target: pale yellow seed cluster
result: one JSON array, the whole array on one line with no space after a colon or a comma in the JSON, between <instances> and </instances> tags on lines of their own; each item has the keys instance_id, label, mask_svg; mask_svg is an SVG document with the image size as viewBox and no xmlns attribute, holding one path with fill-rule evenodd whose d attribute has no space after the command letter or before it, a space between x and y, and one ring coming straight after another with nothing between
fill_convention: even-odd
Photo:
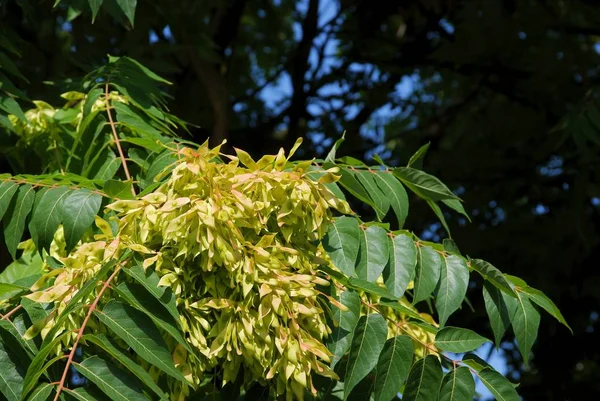
<instances>
[{"instance_id":1,"label":"pale yellow seed cluster","mask_svg":"<svg viewBox=\"0 0 600 401\"><path fill-rule=\"evenodd\" d=\"M322 341L329 331L318 297L317 285L328 285L327 281L317 275L318 257L317 243L325 234L333 208L343 212L350 212L348 205L338 199L324 186L307 178L305 174L309 164L291 166L283 155L267 156L255 163L241 151L227 163L217 162L218 150L203 146L196 151L186 149L179 153L180 159L167 182L152 193L137 200L118 201L107 207L119 214L119 239L131 249L148 255L144 267L154 264L162 285L170 286L176 294L183 328L200 358L185 357L185 350L177 349L176 365L197 385L206 370L220 367L224 382L235 380L241 365L246 383L275 380L277 393L286 395L287 399L302 399L306 389L315 392L311 382L311 372L335 377L327 365L330 355ZM331 180L331 171L323 179Z\"/></svg>"}]
</instances>

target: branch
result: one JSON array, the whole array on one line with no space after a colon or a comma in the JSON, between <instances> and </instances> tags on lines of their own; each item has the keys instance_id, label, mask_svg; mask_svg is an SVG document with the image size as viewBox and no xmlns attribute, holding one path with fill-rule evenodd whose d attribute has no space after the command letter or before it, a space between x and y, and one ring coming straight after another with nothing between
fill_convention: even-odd
<instances>
[{"instance_id":1,"label":"branch","mask_svg":"<svg viewBox=\"0 0 600 401\"><path fill-rule=\"evenodd\" d=\"M110 110L109 95L109 84L110 83L106 82L105 89L105 98L106 110L109 120L109 124L112 130L114 140L116 144L121 160L127 180L133 182L127 165L126 159L121 146L120 141L117 134L115 124L112 118L112 115ZM135 191L132 184L131 190L134 196L136 195Z\"/></svg>"},{"instance_id":2,"label":"branch","mask_svg":"<svg viewBox=\"0 0 600 401\"><path fill-rule=\"evenodd\" d=\"M109 286L111 281L116 277L121 268L118 264L114 271L111 275L105 282L89 309L87 314L78 332L77 337L73 345L65 366L62 377L56 390L56 395L53 401L57 401L60 399L60 395L65 386L65 382L68 374L69 368L72 363L78 344L82 337L88 322L91 316L96 309L100 299Z\"/></svg>"}]
</instances>

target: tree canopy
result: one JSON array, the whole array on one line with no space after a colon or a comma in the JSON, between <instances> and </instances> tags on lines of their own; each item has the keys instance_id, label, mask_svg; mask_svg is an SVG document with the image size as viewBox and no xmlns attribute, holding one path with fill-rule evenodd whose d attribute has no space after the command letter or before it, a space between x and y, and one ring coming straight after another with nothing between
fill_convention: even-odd
<instances>
[{"instance_id":1,"label":"tree canopy","mask_svg":"<svg viewBox=\"0 0 600 401\"><path fill-rule=\"evenodd\" d=\"M52 105L62 104L61 94L78 87L82 76L107 64L111 56L131 56L173 84L166 88L169 113L191 123L188 138L200 143L210 136L213 147L223 140L256 156L291 148L299 136L309 139L299 151L302 158L322 157L345 131L344 154L366 161L375 153L391 166L405 165L422 145L430 143L426 158L414 165L440 177L462 199L472 222L448 209L432 210L426 202L413 202L407 225L427 240L440 241L450 236L438 219L441 215L464 254L477 255L545 290L569 319L575 337L550 319L543 319L530 367L524 368L511 340L501 344L511 365L511 377L520 381L519 392L527 399L578 399L599 392L598 345L595 339L598 322L598 272L593 268L599 247L598 220L597 152L599 119L597 104L599 5L591 1L465 1L447 0L394 2L325 0L289 1L118 1L30 1L4 2L0 9L0 78L3 94L0 109L19 117L18 110L31 108L30 100L42 100ZM13 174L46 172L52 142L17 143L18 137L7 131L3 140L4 170ZM472 296L474 312L465 307L455 318L461 327L488 328L483 299ZM364 217L377 212L354 203ZM557 352L557 345L571 344L568 352Z\"/></svg>"}]
</instances>

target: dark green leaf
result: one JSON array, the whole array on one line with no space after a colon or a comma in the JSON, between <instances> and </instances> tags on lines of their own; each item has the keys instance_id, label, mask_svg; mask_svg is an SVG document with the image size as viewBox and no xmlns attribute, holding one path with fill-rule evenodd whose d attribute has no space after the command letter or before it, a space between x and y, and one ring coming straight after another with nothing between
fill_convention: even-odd
<instances>
[{"instance_id":1,"label":"dark green leaf","mask_svg":"<svg viewBox=\"0 0 600 401\"><path fill-rule=\"evenodd\" d=\"M420 197L426 200L437 201L448 199L458 199L440 180L435 177L421 171L408 167L399 167L394 170L394 174L409 188Z\"/></svg>"},{"instance_id":2,"label":"dark green leaf","mask_svg":"<svg viewBox=\"0 0 600 401\"><path fill-rule=\"evenodd\" d=\"M133 27L134 24L135 13L137 2L137 0L116 0L119 6L130 22Z\"/></svg>"},{"instance_id":3,"label":"dark green leaf","mask_svg":"<svg viewBox=\"0 0 600 401\"><path fill-rule=\"evenodd\" d=\"M164 392L156 384L148 372L137 363L132 360L112 342L109 338L102 334L94 335L84 335L83 340L93 343L101 348L138 378L145 385L149 388L161 398L165 396Z\"/></svg>"},{"instance_id":4,"label":"dark green leaf","mask_svg":"<svg viewBox=\"0 0 600 401\"><path fill-rule=\"evenodd\" d=\"M0 393L4 395L8 401L19 401L21 398L25 368L20 364L25 361L18 362L20 361L14 354L7 343L3 339L0 343Z\"/></svg>"},{"instance_id":5,"label":"dark green leaf","mask_svg":"<svg viewBox=\"0 0 600 401\"><path fill-rule=\"evenodd\" d=\"M143 312L161 329L167 332L176 342L182 346L191 354L194 353L187 343L183 336L179 327L179 320L175 320L161 303L153 297L149 297L148 291L141 285L137 283L124 282L115 287L118 294L130 305Z\"/></svg>"},{"instance_id":6,"label":"dark green leaf","mask_svg":"<svg viewBox=\"0 0 600 401\"><path fill-rule=\"evenodd\" d=\"M68 195L68 188L64 186L45 189L36 193L35 203L29 227L33 240L40 252L45 249L49 251L55 233L59 225L62 221L61 208L61 204Z\"/></svg>"},{"instance_id":7,"label":"dark green leaf","mask_svg":"<svg viewBox=\"0 0 600 401\"><path fill-rule=\"evenodd\" d=\"M95 310L94 312L103 323L122 339L141 357L167 374L186 384L186 380L181 373L173 364L171 355L160 333L152 321L143 313L128 305L112 300L101 311Z\"/></svg>"},{"instance_id":8,"label":"dark green leaf","mask_svg":"<svg viewBox=\"0 0 600 401\"><path fill-rule=\"evenodd\" d=\"M332 147L332 148L328 153L325 159L326 162L334 162L336 157L336 152L345 139L345 132L344 132L341 137L337 140L336 141Z\"/></svg>"},{"instance_id":9,"label":"dark green leaf","mask_svg":"<svg viewBox=\"0 0 600 401\"><path fill-rule=\"evenodd\" d=\"M77 400L82 401L109 401L112 399L106 395L99 390L96 386L92 384L85 387L80 387L73 390L65 389L67 393Z\"/></svg>"},{"instance_id":10,"label":"dark green leaf","mask_svg":"<svg viewBox=\"0 0 600 401\"><path fill-rule=\"evenodd\" d=\"M50 395L53 391L54 389L54 385L47 383L42 383L33 391L31 395L28 399L28 401L47 401Z\"/></svg>"},{"instance_id":11,"label":"dark green leaf","mask_svg":"<svg viewBox=\"0 0 600 401\"><path fill-rule=\"evenodd\" d=\"M470 330L462 328L447 326L438 332L435 339L435 344L442 350L455 353L463 353L475 350L489 340Z\"/></svg>"},{"instance_id":12,"label":"dark green leaf","mask_svg":"<svg viewBox=\"0 0 600 401\"><path fill-rule=\"evenodd\" d=\"M417 261L414 286L413 304L428 298L435 289L440 276L441 264L441 257L434 249L428 246L421 245L417 247Z\"/></svg>"},{"instance_id":13,"label":"dark green leaf","mask_svg":"<svg viewBox=\"0 0 600 401\"><path fill-rule=\"evenodd\" d=\"M499 270L489 263L483 260L479 259L471 259L470 262L470 266L482 276L485 280L489 282L497 288L514 297L515 297L515 293L510 284L504 276Z\"/></svg>"},{"instance_id":14,"label":"dark green leaf","mask_svg":"<svg viewBox=\"0 0 600 401\"><path fill-rule=\"evenodd\" d=\"M395 397L406 380L413 358L413 349L412 340L407 336L397 336L386 341L377 364L374 388L375 401L389 401Z\"/></svg>"},{"instance_id":15,"label":"dark green leaf","mask_svg":"<svg viewBox=\"0 0 600 401\"><path fill-rule=\"evenodd\" d=\"M475 371L478 372L485 368L494 369L487 362L476 355L471 353L467 353L469 354L465 354L462 360L463 363Z\"/></svg>"},{"instance_id":16,"label":"dark green leaf","mask_svg":"<svg viewBox=\"0 0 600 401\"><path fill-rule=\"evenodd\" d=\"M108 361L105 361L96 356L92 356L81 363L75 363L77 370L84 376L92 382L108 396L113 400L125 401L138 400L147 400L143 393L138 381L131 376L126 374Z\"/></svg>"},{"instance_id":17,"label":"dark green leaf","mask_svg":"<svg viewBox=\"0 0 600 401\"><path fill-rule=\"evenodd\" d=\"M160 286L158 285L160 279L156 273L150 269L145 269L140 265L136 265L129 268L125 268L123 271L144 287L147 291L163 305L171 315L175 321L179 322L180 316L177 308L175 296L170 287Z\"/></svg>"},{"instance_id":18,"label":"dark green leaf","mask_svg":"<svg viewBox=\"0 0 600 401\"><path fill-rule=\"evenodd\" d=\"M548 298L544 293L534 288L528 286L521 288L522 292L526 293L530 300L536 304L544 309L561 323L567 327L571 332L573 332L560 311L553 301Z\"/></svg>"},{"instance_id":19,"label":"dark green leaf","mask_svg":"<svg viewBox=\"0 0 600 401\"><path fill-rule=\"evenodd\" d=\"M356 273L359 278L367 281L374 282L379 278L389 260L389 238L386 231L382 228L377 226L371 226L363 230L359 231L361 238L359 250L359 262L356 267Z\"/></svg>"},{"instance_id":20,"label":"dark green leaf","mask_svg":"<svg viewBox=\"0 0 600 401\"><path fill-rule=\"evenodd\" d=\"M384 272L385 285L392 294L398 298L402 297L410 281L414 279L417 260L417 248L412 240L409 236L402 234L398 234L393 239L389 238L387 240L389 244L389 261Z\"/></svg>"},{"instance_id":21,"label":"dark green leaf","mask_svg":"<svg viewBox=\"0 0 600 401\"><path fill-rule=\"evenodd\" d=\"M346 399L352 390L376 365L386 340L388 330L386 321L381 315L372 313L366 316L361 317L355 329L349 356L348 364L346 368L344 383L344 398Z\"/></svg>"},{"instance_id":22,"label":"dark green leaf","mask_svg":"<svg viewBox=\"0 0 600 401\"><path fill-rule=\"evenodd\" d=\"M103 0L88 0L89 5L92 12L92 22L94 22L98 12L103 2Z\"/></svg>"},{"instance_id":23,"label":"dark green leaf","mask_svg":"<svg viewBox=\"0 0 600 401\"><path fill-rule=\"evenodd\" d=\"M323 247L330 257L335 267L348 276L353 276L355 273L355 263L357 259L359 248L359 241L360 229L356 218L344 216L334 220L329 226L329 229L323 240Z\"/></svg>"},{"instance_id":24,"label":"dark green leaf","mask_svg":"<svg viewBox=\"0 0 600 401\"><path fill-rule=\"evenodd\" d=\"M343 167L340 167L332 163L324 163L323 167L327 169L334 167L339 167L339 171L340 179L338 182L343 187L351 194L358 199L367 204L375 208L375 206L365 189L357 180L351 170Z\"/></svg>"},{"instance_id":25,"label":"dark green leaf","mask_svg":"<svg viewBox=\"0 0 600 401\"><path fill-rule=\"evenodd\" d=\"M521 398L518 395L513 385L501 374L489 368L485 368L480 371L478 375L481 381L497 400L498 401L520 401Z\"/></svg>"},{"instance_id":26,"label":"dark green leaf","mask_svg":"<svg viewBox=\"0 0 600 401\"><path fill-rule=\"evenodd\" d=\"M127 200L134 199L134 197L131 190L132 186L130 182L114 180L108 180L105 184L103 190L109 197L117 199L122 199Z\"/></svg>"},{"instance_id":27,"label":"dark green leaf","mask_svg":"<svg viewBox=\"0 0 600 401\"><path fill-rule=\"evenodd\" d=\"M429 355L415 362L410 371L407 381L402 400L405 401L437 401L443 374L440 363L437 357L433 355Z\"/></svg>"},{"instance_id":28,"label":"dark green leaf","mask_svg":"<svg viewBox=\"0 0 600 401\"><path fill-rule=\"evenodd\" d=\"M24 231L26 219L30 212L34 202L35 194L34 188L31 185L27 184L19 188L16 199L11 204L8 217L8 221L5 220L4 232L5 240L8 249L13 258L16 259L16 251Z\"/></svg>"},{"instance_id":29,"label":"dark green leaf","mask_svg":"<svg viewBox=\"0 0 600 401\"><path fill-rule=\"evenodd\" d=\"M372 200L372 204L379 220L382 221L390 208L390 204L387 193L385 193L378 187L374 172L363 170L357 170L353 173L366 190L369 196Z\"/></svg>"},{"instance_id":30,"label":"dark green leaf","mask_svg":"<svg viewBox=\"0 0 600 401\"><path fill-rule=\"evenodd\" d=\"M375 283L364 280L351 277L348 281L348 286L356 289L368 292L368 293L392 300L397 300L398 298L393 295L386 289Z\"/></svg>"},{"instance_id":31,"label":"dark green leaf","mask_svg":"<svg viewBox=\"0 0 600 401\"><path fill-rule=\"evenodd\" d=\"M422 146L411 156L407 165L407 167L412 167L418 169L422 169L423 165L423 161L424 157L426 154L430 145L429 141L428 143Z\"/></svg>"},{"instance_id":32,"label":"dark green leaf","mask_svg":"<svg viewBox=\"0 0 600 401\"><path fill-rule=\"evenodd\" d=\"M14 115L24 122L27 122L27 119L21 108L17 102L13 98L9 96L0 96L0 110L3 110L8 113Z\"/></svg>"},{"instance_id":33,"label":"dark green leaf","mask_svg":"<svg viewBox=\"0 0 600 401\"><path fill-rule=\"evenodd\" d=\"M435 294L435 305L438 312L440 328L444 326L449 316L459 308L466 295L469 279L469 271L464 259L462 257L453 255L443 256L441 265L440 278Z\"/></svg>"},{"instance_id":34,"label":"dark green leaf","mask_svg":"<svg viewBox=\"0 0 600 401\"><path fill-rule=\"evenodd\" d=\"M496 347L500 346L503 335L510 325L510 318L514 315L515 309L509 310L499 289L491 284L490 282L484 282L483 294L486 310L494 336ZM516 302L512 304L516 307Z\"/></svg>"},{"instance_id":35,"label":"dark green leaf","mask_svg":"<svg viewBox=\"0 0 600 401\"><path fill-rule=\"evenodd\" d=\"M469 222L471 221L470 217L466 211L465 210L460 200L456 199L445 199L441 201L441 202L445 204L445 205L466 217Z\"/></svg>"},{"instance_id":36,"label":"dark green leaf","mask_svg":"<svg viewBox=\"0 0 600 401\"><path fill-rule=\"evenodd\" d=\"M437 217L448 234L449 237L451 237L451 233L447 222L443 212L436 202L430 200L426 200L427 203L434 212Z\"/></svg>"},{"instance_id":37,"label":"dark green leaf","mask_svg":"<svg viewBox=\"0 0 600 401\"><path fill-rule=\"evenodd\" d=\"M348 311L336 310L333 317L337 324L334 328L328 342L328 349L332 352L333 356L331 362L331 367L334 367L348 350L352 340L354 330L359 320L361 303L358 293L351 291L344 291L340 296L340 302L348 308Z\"/></svg>"},{"instance_id":38,"label":"dark green leaf","mask_svg":"<svg viewBox=\"0 0 600 401\"><path fill-rule=\"evenodd\" d=\"M67 251L71 250L81 238L85 232L92 224L96 215L100 208L102 200L101 196L86 189L79 189L70 193L67 198L63 201L61 208L66 246Z\"/></svg>"},{"instance_id":39,"label":"dark green leaf","mask_svg":"<svg viewBox=\"0 0 600 401\"><path fill-rule=\"evenodd\" d=\"M472 401L475 394L475 383L472 375L469 369L465 367L458 367L453 369L445 375L442 381L439 401Z\"/></svg>"},{"instance_id":40,"label":"dark green leaf","mask_svg":"<svg viewBox=\"0 0 600 401\"><path fill-rule=\"evenodd\" d=\"M0 221L3 217L8 208L11 200L13 196L16 192L19 187L19 185L13 182L9 181L4 181L0 186Z\"/></svg>"},{"instance_id":41,"label":"dark green leaf","mask_svg":"<svg viewBox=\"0 0 600 401\"><path fill-rule=\"evenodd\" d=\"M379 171L374 173L377 184L388 199L391 207L393 209L398 221L398 227L399 229L403 228L409 209L409 203L408 196L404 187L393 174L391 174L387 171Z\"/></svg>"},{"instance_id":42,"label":"dark green leaf","mask_svg":"<svg viewBox=\"0 0 600 401\"><path fill-rule=\"evenodd\" d=\"M536 338L540 322L540 314L531 303L527 295L517 292L516 309L513 317L512 318L512 326L518 343L519 349L526 365L528 363L532 347Z\"/></svg>"}]
</instances>

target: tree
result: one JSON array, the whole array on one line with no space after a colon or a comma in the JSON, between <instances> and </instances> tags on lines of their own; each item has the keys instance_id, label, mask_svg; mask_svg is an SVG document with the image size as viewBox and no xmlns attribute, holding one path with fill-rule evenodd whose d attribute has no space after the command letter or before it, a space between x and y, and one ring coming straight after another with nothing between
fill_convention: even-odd
<instances>
[{"instance_id":1,"label":"tree","mask_svg":"<svg viewBox=\"0 0 600 401\"><path fill-rule=\"evenodd\" d=\"M377 111L404 76L419 71L419 89L408 100L398 99L396 104L415 109L407 118L394 118L385 128L393 153L392 163L406 162L417 141L432 140L427 169L441 175L451 188L467 188L464 196L477 224L460 227L460 218L445 215L456 239L469 254L483 255L532 282L548 278L544 286L567 308L569 316L579 316L576 342L587 341L586 352L594 354L593 335L585 333L595 306L593 291L582 291L583 283L592 283L594 270L578 268L593 262L595 209L589 202L594 193L593 164L589 174L576 174L593 160L589 146L574 147L575 141L556 147L566 130L545 136L538 135L554 126L569 108L583 97L587 85L593 85L594 43L592 15L583 2L571 2L563 9L558 2L525 2L517 7L505 2L485 2L488 6L479 17L481 5L469 2L457 6L445 1L424 6L417 2L399 7L365 2L358 11L352 2L344 2L337 18L329 23L330 40L342 40L336 69L324 60L319 65L332 71L319 79L309 79L308 102L294 102L295 114L304 117L311 132L326 132L329 140L348 130L345 153L361 158L371 144L356 135ZM13 28L23 57L15 61L32 84L17 81L31 99L43 99L55 104L64 84L44 88L40 82L79 75L91 70L81 66L82 60L94 66L104 65L105 52L133 54L177 83L169 90L176 98L168 104L176 114L211 128L212 101L206 97L197 69L192 69L187 47L230 52L196 36L199 20L207 23L206 36L214 40L219 24L210 22L226 12L211 12L221 5L205 2L195 8L183 3L182 9L154 2L158 10L139 6L129 42L124 42L127 22L107 0L92 26L86 17L87 5L83 4L84 15L73 20L71 31L61 18L77 15L77 3L70 10L64 5L53 14L36 9L7 4L5 22ZM239 69L227 74L231 93L244 93L246 101L229 111L230 141L256 155L275 151L282 143L289 149L297 137L272 142L257 138L269 138L272 131L302 133L302 127L279 131L279 124L292 115L287 105L276 116L253 91L251 68L245 57L250 42L252 49L277 48L270 54L258 50L253 71L293 74L289 69L307 67L298 50L293 67L286 62L301 44L292 34L293 20L310 28L309 12L294 14L295 2L266 4L266 24L253 4L244 6L239 29L231 29L231 18L223 30L245 33L231 39L233 56L224 62L202 55L221 72ZM549 363L540 363L535 380L543 380L543 385L529 382L525 375L521 390L563 399L565 389L575 389L586 395L597 381L586 373L563 375ZM432 222L427 204L415 202L412 209L410 226L420 232ZM557 354L539 348L538 356L548 356L558 365L575 367L581 360L581 353ZM544 221L550 228L543 231L549 243L562 245L560 259L532 241ZM568 331L543 329L539 346L552 348ZM483 327L478 314L461 313L465 327ZM336 82L350 82L341 95L324 93L321 86L337 86ZM550 213L541 217L530 212L551 195L555 199L540 208L550 207ZM502 186L489 185L489 178L501 177L509 164L514 180L505 177ZM573 120L586 129L577 131L593 138L594 128L587 118ZM313 140L301 149L308 155L325 147ZM561 167L546 166L547 159L562 164L563 174L545 176L541 171L559 171ZM181 31L193 34L192 45L182 47ZM514 58L515 54L533 54L541 48L546 57ZM491 39L511 44L500 51L498 46L486 48ZM142 47L151 28L159 41ZM273 35L273 24L283 27L282 35ZM329 111L321 116L315 115L315 105ZM572 71L579 71L587 83L578 82ZM352 103L365 107L358 110L345 112ZM161 35L165 26L170 25L172 35ZM204 132L190 128L198 141ZM444 99L430 100L443 89ZM121 19L125 25L115 24L110 15ZM319 7L322 16L323 2L310 2ZM321 46L314 36L313 50ZM471 160L481 167L474 172ZM559 60L560 51L569 62ZM294 73L299 80L307 74ZM500 221L501 212L510 217ZM165 12L176 16L166 20ZM581 235L586 241L572 241ZM555 285L571 281L572 286ZM563 193L565 182L571 189ZM393 132L404 132L398 139ZM529 189L522 182L534 183ZM577 386L564 384L576 380ZM306 88L295 82L294 88ZM478 38L483 45L473 45Z\"/></svg>"}]
</instances>

